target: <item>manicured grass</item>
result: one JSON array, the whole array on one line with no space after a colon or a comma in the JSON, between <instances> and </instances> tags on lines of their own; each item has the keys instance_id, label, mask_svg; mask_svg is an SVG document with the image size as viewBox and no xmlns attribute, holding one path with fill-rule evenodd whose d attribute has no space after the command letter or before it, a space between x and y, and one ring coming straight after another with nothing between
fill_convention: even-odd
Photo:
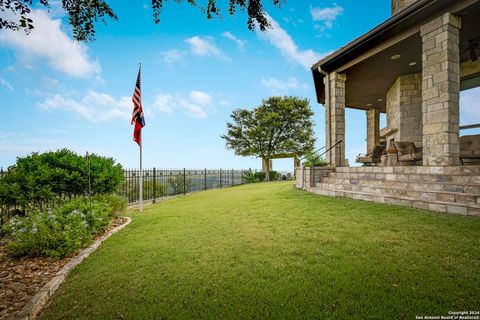
<instances>
[{"instance_id":1,"label":"manicured grass","mask_svg":"<svg viewBox=\"0 0 480 320\"><path fill-rule=\"evenodd\" d=\"M449 311L480 310L480 220L425 212L406 208L338 198L322 197L294 189L290 183L266 183L209 191L165 201L149 208L142 213L128 212L133 219L131 225L105 242L94 254L73 271L43 315L44 319L352 319L414 319L416 315L446 315Z\"/></svg>"}]
</instances>

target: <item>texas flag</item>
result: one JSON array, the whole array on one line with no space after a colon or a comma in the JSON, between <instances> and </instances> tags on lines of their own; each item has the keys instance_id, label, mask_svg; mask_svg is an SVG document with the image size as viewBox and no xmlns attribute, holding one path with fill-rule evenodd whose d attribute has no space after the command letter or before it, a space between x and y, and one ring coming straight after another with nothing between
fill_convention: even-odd
<instances>
[{"instance_id":1,"label":"texas flag","mask_svg":"<svg viewBox=\"0 0 480 320\"><path fill-rule=\"evenodd\" d=\"M134 141L141 147L141 130L145 125L144 115L143 112L141 100L141 69L139 68L137 79L132 100L134 105L132 116L131 124L134 125L134 135L133 133Z\"/></svg>"}]
</instances>

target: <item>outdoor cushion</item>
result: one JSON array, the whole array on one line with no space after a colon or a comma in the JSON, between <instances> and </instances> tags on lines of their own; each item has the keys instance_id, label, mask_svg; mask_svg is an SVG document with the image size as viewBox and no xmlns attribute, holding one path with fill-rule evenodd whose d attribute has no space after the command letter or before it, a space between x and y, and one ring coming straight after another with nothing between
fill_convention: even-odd
<instances>
[{"instance_id":1,"label":"outdoor cushion","mask_svg":"<svg viewBox=\"0 0 480 320\"><path fill-rule=\"evenodd\" d=\"M480 158L480 135L467 135L459 138L460 148L460 158L464 159L473 158Z\"/></svg>"},{"instance_id":2,"label":"outdoor cushion","mask_svg":"<svg viewBox=\"0 0 480 320\"><path fill-rule=\"evenodd\" d=\"M356 159L356 162L365 164L378 163L381 161L381 156L385 149L385 145L377 145L373 148L372 152L366 155L358 155Z\"/></svg>"},{"instance_id":3,"label":"outdoor cushion","mask_svg":"<svg viewBox=\"0 0 480 320\"><path fill-rule=\"evenodd\" d=\"M405 142L397 141L393 143L397 153L397 160L400 162L405 162L420 161L422 158L422 148L417 148L413 142Z\"/></svg>"}]
</instances>

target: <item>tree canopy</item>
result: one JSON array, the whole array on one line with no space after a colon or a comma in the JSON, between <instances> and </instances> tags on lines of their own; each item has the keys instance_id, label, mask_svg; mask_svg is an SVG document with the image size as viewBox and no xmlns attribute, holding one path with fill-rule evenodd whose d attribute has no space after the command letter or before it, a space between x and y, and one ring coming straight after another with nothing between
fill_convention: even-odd
<instances>
[{"instance_id":1,"label":"tree canopy","mask_svg":"<svg viewBox=\"0 0 480 320\"><path fill-rule=\"evenodd\" d=\"M106 17L115 20L119 19L106 0L62 0L61 5L68 15L69 21L73 29L73 36L78 41L89 41L94 39L95 33L95 25L98 21L105 22ZM270 25L266 13L263 8L263 3L269 0L229 0L225 7L217 6L217 0L205 0L200 3L196 0L175 0L175 2L185 2L200 9L209 20L216 16L221 16L224 11L233 16L239 10L247 10L247 26L249 30L253 30L257 24L261 31L265 31ZM6 12L7 16L11 13L14 16L10 18L0 17L0 29L20 30L22 29L27 33L34 28L34 22L29 16L32 6L38 5L50 8L49 0L0 0L0 12ZM160 21L160 15L163 5L169 0L152 0L153 19L157 25ZM285 0L270 0L275 6L280 7ZM222 0L218 0L218 2L225 2Z\"/></svg>"},{"instance_id":2,"label":"tree canopy","mask_svg":"<svg viewBox=\"0 0 480 320\"><path fill-rule=\"evenodd\" d=\"M236 155L245 156L255 156L267 161L267 180L269 180L269 160L279 155L288 154L294 154L300 156L312 151L315 143L312 116L314 114L310 106L309 100L291 96L289 97L271 97L263 101L261 105L253 110L239 109L233 111L231 117L233 121L227 123L227 133L221 137L225 140L227 149L233 150Z\"/></svg>"}]
</instances>

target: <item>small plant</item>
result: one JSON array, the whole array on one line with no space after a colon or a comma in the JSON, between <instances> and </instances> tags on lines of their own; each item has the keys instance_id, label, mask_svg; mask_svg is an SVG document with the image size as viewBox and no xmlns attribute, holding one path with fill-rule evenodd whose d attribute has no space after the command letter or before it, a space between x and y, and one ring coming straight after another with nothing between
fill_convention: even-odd
<instances>
[{"instance_id":1,"label":"small plant","mask_svg":"<svg viewBox=\"0 0 480 320\"><path fill-rule=\"evenodd\" d=\"M110 205L107 201L92 200L91 206L88 199L76 198L63 205L52 210L29 212L25 217L16 217L12 219L8 226L8 232L11 237L10 241L7 246L9 253L15 256L45 256L59 258L66 256L89 244L95 235L103 231L109 226L114 213L114 207ZM118 208L124 205L118 200L112 201L113 197L108 200Z\"/></svg>"},{"instance_id":2,"label":"small plant","mask_svg":"<svg viewBox=\"0 0 480 320\"><path fill-rule=\"evenodd\" d=\"M328 166L328 164L325 160L324 158L320 157L318 153L312 153L306 157L306 161L305 161L301 164L304 166L316 166L323 167Z\"/></svg>"},{"instance_id":3,"label":"small plant","mask_svg":"<svg viewBox=\"0 0 480 320\"><path fill-rule=\"evenodd\" d=\"M108 204L112 210L114 215L117 216L125 213L128 205L128 201L127 198L113 194L108 194L104 195L96 195L92 198L94 201L101 202Z\"/></svg>"},{"instance_id":4,"label":"small plant","mask_svg":"<svg viewBox=\"0 0 480 320\"><path fill-rule=\"evenodd\" d=\"M182 174L174 176L168 178L167 183L168 181L168 186L167 190L169 191L171 190L174 195L178 194L187 193L191 191L192 187L192 180L190 177L186 177Z\"/></svg>"},{"instance_id":5,"label":"small plant","mask_svg":"<svg viewBox=\"0 0 480 320\"><path fill-rule=\"evenodd\" d=\"M248 170L243 173L243 180L247 183L256 183L261 181L259 177L256 174L250 167Z\"/></svg>"},{"instance_id":6,"label":"small plant","mask_svg":"<svg viewBox=\"0 0 480 320\"><path fill-rule=\"evenodd\" d=\"M253 171L252 169L248 169L250 170L244 172L243 177L244 181L248 183L256 183L258 182L265 181L266 175L266 173L261 171L257 172ZM275 171L270 171L270 181L277 181L281 179L281 174Z\"/></svg>"}]
</instances>

